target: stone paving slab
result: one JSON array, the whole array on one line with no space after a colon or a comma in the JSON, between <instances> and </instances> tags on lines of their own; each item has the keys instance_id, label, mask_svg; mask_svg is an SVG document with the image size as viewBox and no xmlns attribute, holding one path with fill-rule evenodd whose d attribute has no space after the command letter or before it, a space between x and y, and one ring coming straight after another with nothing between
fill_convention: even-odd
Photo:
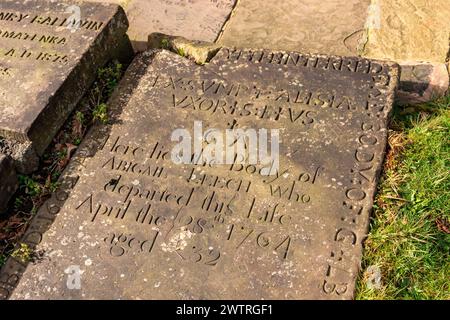
<instances>
[{"instance_id":1,"label":"stone paving slab","mask_svg":"<svg viewBox=\"0 0 450 320\"><path fill-rule=\"evenodd\" d=\"M94 0L100 2L109 2L113 1L123 6L126 11L130 23L129 36L133 43L134 50L141 51L147 49L146 42L149 34L156 32L185 37L189 39L214 42L218 36L225 22L233 9L236 0L191 0L187 1L161 0Z\"/></svg>"},{"instance_id":2,"label":"stone paving slab","mask_svg":"<svg viewBox=\"0 0 450 320\"><path fill-rule=\"evenodd\" d=\"M16 190L18 186L18 181L16 173L12 159L6 155L0 154L0 214L2 214L7 207L8 202Z\"/></svg>"},{"instance_id":3,"label":"stone paving slab","mask_svg":"<svg viewBox=\"0 0 450 320\"><path fill-rule=\"evenodd\" d=\"M95 127L80 147L60 181L60 187L37 213L22 241L40 252L36 260L28 265L11 257L0 273L0 293L15 299L303 299L347 299L352 298L373 199L386 145L387 126L398 78L398 66L365 59L282 52L222 48L210 63L202 66L169 51L146 52L136 58L110 103L112 125ZM176 143L172 136L175 129L184 129L192 134L193 121L201 121L202 129L278 129L280 140L279 167L269 176L263 169L274 168L274 163L241 164L236 161L222 165L204 161L175 164L170 155ZM192 160L207 152L205 144L200 152L193 151Z\"/></svg>"},{"instance_id":4,"label":"stone paving slab","mask_svg":"<svg viewBox=\"0 0 450 320\"><path fill-rule=\"evenodd\" d=\"M227 46L263 48L278 50L287 50L340 55L357 55L358 42L363 32L369 6L371 0L332 0L328 1L306 0L290 0L284 1L268 0L263 2L256 0L240 0L219 39L218 43Z\"/></svg>"},{"instance_id":5,"label":"stone paving slab","mask_svg":"<svg viewBox=\"0 0 450 320\"><path fill-rule=\"evenodd\" d=\"M372 58L391 60L400 62L405 61L417 61L437 63L445 63L449 52L449 47L450 25L449 19L450 15L450 1L446 0L435 0L431 1L423 0L374 0L373 3L374 10L371 11L371 18L375 23L368 31L368 39L363 51L363 55Z\"/></svg>"},{"instance_id":6,"label":"stone paving slab","mask_svg":"<svg viewBox=\"0 0 450 320\"><path fill-rule=\"evenodd\" d=\"M91 3L31 0L25 2L4 0L0 4L0 136L20 143L30 141L38 154L42 154L55 134L96 76L97 68L101 67L110 59L126 53L126 39L127 20L123 10L115 4L95 4ZM68 21L78 21L72 28L68 29Z\"/></svg>"}]
</instances>

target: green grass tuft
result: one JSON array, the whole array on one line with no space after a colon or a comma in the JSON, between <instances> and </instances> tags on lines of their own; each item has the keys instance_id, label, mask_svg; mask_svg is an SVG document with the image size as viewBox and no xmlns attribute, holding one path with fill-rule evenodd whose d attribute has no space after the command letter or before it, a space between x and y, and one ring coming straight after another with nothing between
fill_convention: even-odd
<instances>
[{"instance_id":1,"label":"green grass tuft","mask_svg":"<svg viewBox=\"0 0 450 320\"><path fill-rule=\"evenodd\" d=\"M186 53L184 49L182 48L178 48L176 51L178 52L176 53L182 57L186 57Z\"/></svg>"},{"instance_id":2,"label":"green grass tuft","mask_svg":"<svg viewBox=\"0 0 450 320\"><path fill-rule=\"evenodd\" d=\"M370 227L370 233L365 243L361 274L358 281L356 295L357 299L450 299L450 142L450 95L434 102L401 111L396 109L389 141L390 149L387 155L384 173L380 184ZM370 276L366 271L369 266L377 266L381 271L381 286L377 289L368 287L366 283Z\"/></svg>"}]
</instances>

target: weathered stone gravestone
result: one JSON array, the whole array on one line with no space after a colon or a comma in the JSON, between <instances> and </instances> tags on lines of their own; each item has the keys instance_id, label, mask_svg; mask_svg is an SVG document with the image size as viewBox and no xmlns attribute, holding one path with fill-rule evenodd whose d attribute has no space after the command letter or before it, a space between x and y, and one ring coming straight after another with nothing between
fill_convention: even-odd
<instances>
[{"instance_id":1,"label":"weathered stone gravestone","mask_svg":"<svg viewBox=\"0 0 450 320\"><path fill-rule=\"evenodd\" d=\"M122 9L117 5L73 2L69 3L41 1L14 1L4 0L0 4L0 135L10 141L10 144L20 143L29 144L37 154L41 155L55 134L94 79L97 69L113 58L123 58L131 48L125 34L128 26L126 17ZM27 168L25 162L23 171L30 171L34 168ZM11 155L17 158L21 157L20 153Z\"/></svg>"},{"instance_id":2,"label":"weathered stone gravestone","mask_svg":"<svg viewBox=\"0 0 450 320\"><path fill-rule=\"evenodd\" d=\"M143 51L147 49L147 38L149 34L156 32L186 37L186 38L210 42L215 41L221 31L223 26L229 17L237 0L195 0L183 1L161 0L93 0L97 2L115 2L123 6L130 21L130 26L128 34L133 44L134 49L138 51Z\"/></svg>"},{"instance_id":3,"label":"weathered stone gravestone","mask_svg":"<svg viewBox=\"0 0 450 320\"><path fill-rule=\"evenodd\" d=\"M386 144L387 124L398 79L398 67L393 64L364 59L309 55L297 53L241 50L222 48L209 64L202 66L168 51L146 52L136 58L109 104L114 112L111 125L94 128L77 153L62 179L60 188L39 211L23 240L39 253L30 265L14 258L9 259L1 274L2 294L16 299L71 298L180 299L347 299L352 297L373 198ZM173 132L195 134L194 129L206 131L214 127L218 133L228 129L254 129L258 134L270 132L271 142L276 141L274 133L278 129L279 143L278 167L273 163L239 163L236 157L227 165L202 160L210 145L219 145L220 135L196 148L197 138L192 139L193 150L190 164L176 164L172 159L172 151L178 156L178 140L172 141ZM236 145L237 141L223 139L227 147ZM249 139L244 141L245 149L251 150Z\"/></svg>"}]
</instances>

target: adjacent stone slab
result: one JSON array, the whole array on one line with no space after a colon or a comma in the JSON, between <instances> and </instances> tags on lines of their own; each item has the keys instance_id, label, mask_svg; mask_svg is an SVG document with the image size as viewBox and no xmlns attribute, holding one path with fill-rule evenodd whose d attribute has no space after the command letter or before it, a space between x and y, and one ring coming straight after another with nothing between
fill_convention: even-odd
<instances>
[{"instance_id":1,"label":"adjacent stone slab","mask_svg":"<svg viewBox=\"0 0 450 320\"><path fill-rule=\"evenodd\" d=\"M364 56L373 58L400 61L420 61L436 63L445 63L449 52L449 43L450 25L449 21L450 11L450 1L446 0L425 1L401 0L375 0L372 5L378 10L372 10L370 19L377 22L373 27L368 29L368 39L363 51Z\"/></svg>"},{"instance_id":2,"label":"adjacent stone slab","mask_svg":"<svg viewBox=\"0 0 450 320\"><path fill-rule=\"evenodd\" d=\"M0 215L7 207L8 202L16 190L18 186L18 181L15 170L13 162L11 158L0 153Z\"/></svg>"},{"instance_id":3,"label":"adjacent stone slab","mask_svg":"<svg viewBox=\"0 0 450 320\"><path fill-rule=\"evenodd\" d=\"M449 75L447 67L445 64L437 64L413 62L402 62L401 69L400 85L396 97L397 103L401 105L411 105L423 103L445 95L449 88Z\"/></svg>"},{"instance_id":4,"label":"adjacent stone slab","mask_svg":"<svg viewBox=\"0 0 450 320\"><path fill-rule=\"evenodd\" d=\"M229 16L235 4L236 0L196 0L184 1L162 0L113 0L121 5L125 8L130 24L130 28L128 33L133 43L134 50L141 51L147 49L146 42L149 34L156 32L185 37L189 39L213 42L218 36L225 22ZM94 0L101 2L111 2L111 0Z\"/></svg>"},{"instance_id":5,"label":"adjacent stone slab","mask_svg":"<svg viewBox=\"0 0 450 320\"><path fill-rule=\"evenodd\" d=\"M112 125L96 127L82 145L60 181L60 188L39 211L22 241L39 251L39 258L27 266L11 257L2 270L0 285L4 297L12 293L12 299L72 299L76 298L123 299L347 299L352 297L377 180L386 146L387 124L398 79L398 67L394 64L358 58L222 48L209 64L202 66L168 51L147 52L137 57L127 72L119 90L110 102ZM279 167L274 175L264 175L262 164L175 164L170 156L174 144L170 137L176 128L191 132L195 121L201 121L203 129L278 129L280 138Z\"/></svg>"},{"instance_id":6,"label":"adjacent stone slab","mask_svg":"<svg viewBox=\"0 0 450 320\"><path fill-rule=\"evenodd\" d=\"M344 55L356 55L358 51L359 41L363 34L369 7L371 0L354 0L346 1L340 0L324 1L308 0L298 1L294 0L280 1L270 0L262 2L257 0L240 0L218 41L222 45L229 46L262 48L284 50L293 50L316 53Z\"/></svg>"},{"instance_id":7,"label":"adjacent stone slab","mask_svg":"<svg viewBox=\"0 0 450 320\"><path fill-rule=\"evenodd\" d=\"M6 0L0 2L0 135L13 141L22 142L31 141L38 154L42 153L83 94L92 82L98 68L114 57L118 57L127 53L125 32L127 28L127 20L123 11L118 5L83 3L75 1L68 3L59 1L53 2L32 0L23 2ZM69 21L76 22L69 25Z\"/></svg>"}]
</instances>

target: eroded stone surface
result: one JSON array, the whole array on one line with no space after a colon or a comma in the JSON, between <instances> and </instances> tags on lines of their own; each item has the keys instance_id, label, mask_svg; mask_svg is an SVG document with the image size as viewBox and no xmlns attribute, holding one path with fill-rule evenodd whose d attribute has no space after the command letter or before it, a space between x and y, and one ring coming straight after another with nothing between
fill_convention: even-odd
<instances>
[{"instance_id":1,"label":"eroded stone surface","mask_svg":"<svg viewBox=\"0 0 450 320\"><path fill-rule=\"evenodd\" d=\"M18 172L24 174L29 174L38 169L39 162L39 157L37 154L30 141L21 142L13 141L2 138L0 138L0 153L10 156L15 162L15 167Z\"/></svg>"},{"instance_id":2,"label":"eroded stone surface","mask_svg":"<svg viewBox=\"0 0 450 320\"><path fill-rule=\"evenodd\" d=\"M368 38L363 53L366 57L398 61L420 61L438 63L445 63L449 50L449 43L450 25L449 21L450 11L450 1L446 0L436 0L432 1L420 0L372 0L374 9L371 11L372 19L375 23L368 31Z\"/></svg>"},{"instance_id":3,"label":"eroded stone surface","mask_svg":"<svg viewBox=\"0 0 450 320\"><path fill-rule=\"evenodd\" d=\"M126 53L126 37L127 21L123 10L116 5L85 3L77 1L66 2L56 1L52 2L42 1L12 1L6 0L0 2L0 135L13 141L22 142L31 141L38 154L42 153L54 135L95 77L97 68L103 65L109 59ZM67 21L80 21L79 26L71 29Z\"/></svg>"},{"instance_id":4,"label":"eroded stone surface","mask_svg":"<svg viewBox=\"0 0 450 320\"><path fill-rule=\"evenodd\" d=\"M339 0L326 1L306 0L299 1L295 0L280 1L270 0L263 2L256 0L240 0L230 19L225 26L223 33L218 42L226 46L249 47L283 50L292 50L316 53L344 55L357 55L358 43L363 33L369 7L370 0L351 0L347 1Z\"/></svg>"},{"instance_id":5,"label":"eroded stone surface","mask_svg":"<svg viewBox=\"0 0 450 320\"><path fill-rule=\"evenodd\" d=\"M8 202L16 190L18 186L18 182L16 173L12 159L6 155L0 154L0 215L6 209Z\"/></svg>"},{"instance_id":6,"label":"eroded stone surface","mask_svg":"<svg viewBox=\"0 0 450 320\"><path fill-rule=\"evenodd\" d=\"M155 32L163 33L176 36L182 36L194 40L198 40L212 42L216 40L225 22L233 9L236 0L191 0L187 1L161 0L112 0L124 7L130 22L129 35L133 43L133 47L138 51L142 51L146 49L147 39L148 35ZM111 0L94 0L101 2L111 2Z\"/></svg>"},{"instance_id":7,"label":"eroded stone surface","mask_svg":"<svg viewBox=\"0 0 450 320\"><path fill-rule=\"evenodd\" d=\"M4 296L14 290L13 299L72 298L173 299L297 299L303 298L344 299L352 297L377 179L386 146L387 124L398 76L398 66L364 59L332 57L279 52L236 50L222 48L209 64L202 66L168 51L147 52L137 57L126 74L124 81L110 102L112 125L96 127L82 145L61 180L61 187L39 211L22 241L38 249L41 258L27 266L11 257L2 270L0 287ZM280 138L279 168L274 176L261 174L263 165L231 164L222 165L176 164L169 158L172 147L171 134L175 129L184 128L192 134L194 121L201 121L204 132L209 128L278 129ZM77 285L76 274L81 282L79 290L72 289Z\"/></svg>"}]
</instances>

